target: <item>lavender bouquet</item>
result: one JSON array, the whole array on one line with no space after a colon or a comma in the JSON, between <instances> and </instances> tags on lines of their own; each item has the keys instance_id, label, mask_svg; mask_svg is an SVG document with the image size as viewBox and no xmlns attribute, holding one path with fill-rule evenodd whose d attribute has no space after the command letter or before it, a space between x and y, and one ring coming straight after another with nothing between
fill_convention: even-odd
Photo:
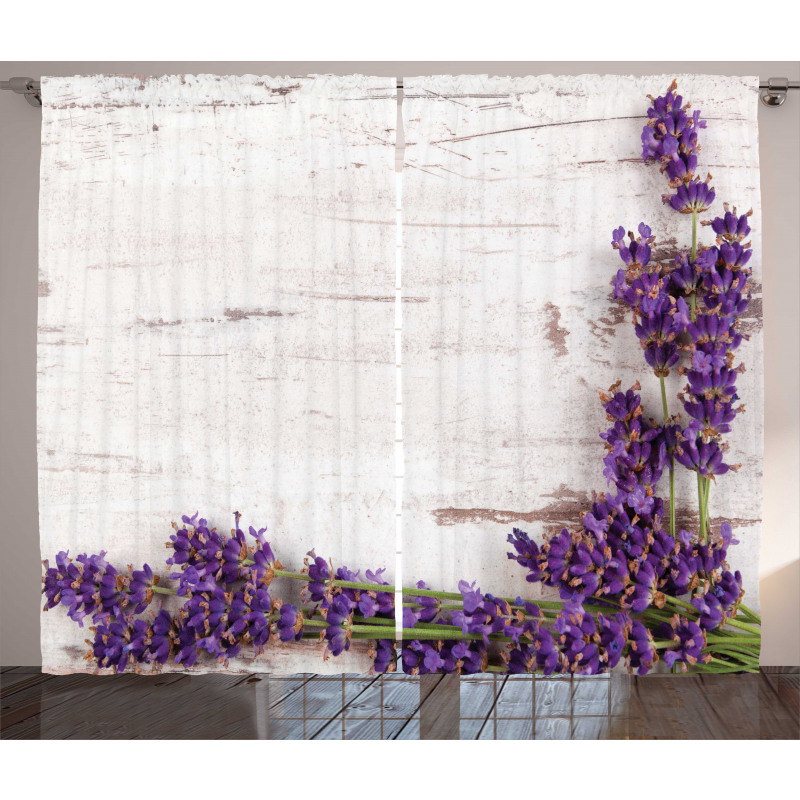
<instances>
[{"instance_id":1,"label":"lavender bouquet","mask_svg":"<svg viewBox=\"0 0 800 800\"><path fill-rule=\"evenodd\" d=\"M527 571L527 581L553 588L554 600L534 602L484 593L473 583L461 580L458 592L433 591L423 582L402 590L402 609L395 604L395 588L382 579L383 570L356 572L309 552L300 571L285 570L265 537L266 528L242 531L238 511L230 535L222 534L197 515L183 517L170 536L167 581L146 566L121 572L100 555L58 553L54 568L44 561L45 610L61 604L80 626L90 617L87 660L100 668L158 668L170 661L191 668L201 656L227 663L247 647L258 653L311 637L326 642L325 658L338 656L364 639L376 673L402 668L407 674L496 672L600 674L622 664L642 676L660 661L675 670L709 673L757 672L761 619L744 605L741 575L727 567L728 549L737 542L727 521L712 531L709 512L712 482L739 466L726 463L723 438L744 406L738 404L736 351L745 337L738 324L749 303L749 217L725 205L725 215L706 222L717 236L714 246L697 245L697 220L716 199L710 180L697 177L699 133L707 124L677 93L674 81L664 96L652 99L642 137L642 159L657 162L668 180L664 203L692 220L691 247L677 251L671 264L653 263L655 237L644 222L626 239L623 226L612 232L612 245L625 263L613 279L613 296L629 308L645 360L661 384L662 419L645 418L637 383L624 392L617 383L600 395L610 425L603 434L605 475L613 491L594 495L592 505L573 529L563 528L540 546L519 528L509 534L510 557ZM697 473L698 530L678 527L674 473L680 467ZM687 421L670 414L664 379L675 368L687 379L679 397ZM274 588L279 581L301 582L300 604L282 603ZM668 498L656 494L659 484L668 483ZM157 610L149 610L157 594L161 601Z\"/></svg>"}]
</instances>

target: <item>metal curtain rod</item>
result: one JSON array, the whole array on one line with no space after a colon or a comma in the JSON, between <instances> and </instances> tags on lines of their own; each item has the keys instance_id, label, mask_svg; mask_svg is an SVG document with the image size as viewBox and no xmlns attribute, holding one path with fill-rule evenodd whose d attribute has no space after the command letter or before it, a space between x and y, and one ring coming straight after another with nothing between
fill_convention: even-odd
<instances>
[{"instance_id":1,"label":"metal curtain rod","mask_svg":"<svg viewBox=\"0 0 800 800\"><path fill-rule=\"evenodd\" d=\"M795 90L800 89L800 81L790 81L786 78L773 78L759 83L761 101L767 106L774 107L782 105L785 101L789 90ZM6 81L0 81L0 90L9 90L24 96L29 104L35 107L41 107L41 85L40 81L29 78L14 77ZM397 83L397 89L403 89L403 78L398 78Z\"/></svg>"}]
</instances>

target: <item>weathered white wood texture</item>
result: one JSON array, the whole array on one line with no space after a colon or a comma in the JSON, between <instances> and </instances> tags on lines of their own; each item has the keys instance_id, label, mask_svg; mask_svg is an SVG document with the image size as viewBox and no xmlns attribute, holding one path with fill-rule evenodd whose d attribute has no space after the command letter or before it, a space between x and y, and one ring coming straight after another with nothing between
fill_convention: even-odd
<instances>
[{"instance_id":1,"label":"weathered white wood texture","mask_svg":"<svg viewBox=\"0 0 800 800\"><path fill-rule=\"evenodd\" d=\"M625 389L640 378L647 412L656 418L662 414L658 382L647 369L628 317L610 295L610 280L622 263L610 246L612 229L620 225L631 231L644 219L659 237L656 258L672 258L677 248L691 245L691 218L661 205L666 182L657 167L640 161L640 135L650 94L662 94L674 77L586 76L575 77L491 78L480 76L406 78L403 109L406 146L404 181L404 292L420 301L404 304L403 351L405 468L403 539L404 584L422 577L432 585L452 590L460 578L476 579L485 591L536 596L519 565L507 560L506 534L516 525L537 536L577 522L593 490L604 490L602 429L608 426L596 392L620 378ZM711 517L731 519L741 544L731 550L731 565L743 572L748 604L757 607L762 465L761 229L757 119L757 77L678 76L679 90L709 122L701 133L700 174L711 171L718 196L712 211L720 214L725 200L745 211L752 206L754 297L746 327L752 338L738 351L748 370L739 380L739 393L747 408L731 435L730 462L743 462L741 472L724 476L711 491ZM696 484L683 468L677 478L679 513L685 525L696 521ZM685 382L675 371L668 379L671 412L679 411L676 395ZM712 244L713 234L701 227L700 242Z\"/></svg>"},{"instance_id":2,"label":"weathered white wood texture","mask_svg":"<svg viewBox=\"0 0 800 800\"><path fill-rule=\"evenodd\" d=\"M38 441L40 533L43 557L104 549L117 565L149 563L162 572L171 521L196 510L223 530L231 528L233 511L242 511L244 525L269 526L269 537L284 564L298 569L310 547L340 564L394 570L394 244L396 92L393 79L364 77L259 78L202 76L157 78L103 76L43 79L38 368ZM366 671L370 662L359 654L323 663L321 647L273 648L254 661L237 659L230 669L283 673ZM82 669L85 635L59 608L44 615L42 629L43 666L48 672Z\"/></svg>"}]
</instances>

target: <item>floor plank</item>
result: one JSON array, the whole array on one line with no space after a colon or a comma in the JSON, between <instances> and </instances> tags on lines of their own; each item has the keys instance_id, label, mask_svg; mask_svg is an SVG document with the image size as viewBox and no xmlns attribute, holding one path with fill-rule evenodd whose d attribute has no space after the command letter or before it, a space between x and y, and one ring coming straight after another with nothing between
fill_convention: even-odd
<instances>
[{"instance_id":1,"label":"floor plank","mask_svg":"<svg viewBox=\"0 0 800 800\"><path fill-rule=\"evenodd\" d=\"M0 737L13 739L497 739L800 739L800 671L770 669L756 675L655 675L639 678L620 673L595 678L485 675L469 676L344 675L340 676L240 674L195 675L180 673L140 676L47 675L30 668L4 667L0 672Z\"/></svg>"}]
</instances>

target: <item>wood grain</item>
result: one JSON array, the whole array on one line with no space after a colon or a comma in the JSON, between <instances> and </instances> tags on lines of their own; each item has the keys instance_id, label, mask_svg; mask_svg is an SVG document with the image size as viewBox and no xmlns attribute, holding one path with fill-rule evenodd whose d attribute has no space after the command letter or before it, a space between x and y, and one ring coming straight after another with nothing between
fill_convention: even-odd
<instances>
[{"instance_id":1,"label":"wood grain","mask_svg":"<svg viewBox=\"0 0 800 800\"><path fill-rule=\"evenodd\" d=\"M214 739L219 738L308 739L800 739L800 677L797 670L756 675L631 677L623 673L598 678L511 676L424 676L420 679L396 674L369 679L363 676L169 675L147 680L133 675L103 680L84 675L51 676L29 668L4 668L0 678L2 739Z\"/></svg>"}]
</instances>

